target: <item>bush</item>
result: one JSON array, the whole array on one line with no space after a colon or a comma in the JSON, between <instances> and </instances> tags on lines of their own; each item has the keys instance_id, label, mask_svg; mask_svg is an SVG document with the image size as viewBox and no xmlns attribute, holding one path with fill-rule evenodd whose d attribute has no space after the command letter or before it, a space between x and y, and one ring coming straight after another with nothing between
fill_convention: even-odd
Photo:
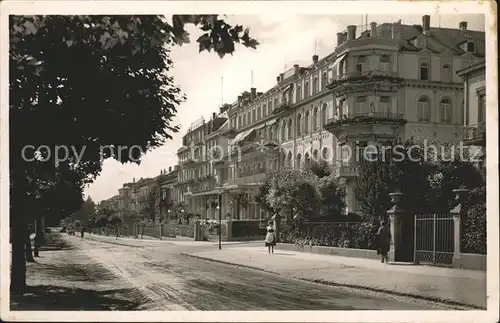
<instances>
[{"instance_id":1,"label":"bush","mask_svg":"<svg viewBox=\"0 0 500 323\"><path fill-rule=\"evenodd\" d=\"M462 252L467 253L482 254L486 254L487 251L486 246L486 204L478 204L473 206L469 209L466 217L463 224L462 245L463 249Z\"/></svg>"},{"instance_id":2,"label":"bush","mask_svg":"<svg viewBox=\"0 0 500 323\"><path fill-rule=\"evenodd\" d=\"M318 223L310 222L308 223L298 223L284 224L280 236L280 241L284 243L292 243L301 246L322 246L346 248L361 249L375 249L374 240L378 225L373 222L358 222Z\"/></svg>"}]
</instances>

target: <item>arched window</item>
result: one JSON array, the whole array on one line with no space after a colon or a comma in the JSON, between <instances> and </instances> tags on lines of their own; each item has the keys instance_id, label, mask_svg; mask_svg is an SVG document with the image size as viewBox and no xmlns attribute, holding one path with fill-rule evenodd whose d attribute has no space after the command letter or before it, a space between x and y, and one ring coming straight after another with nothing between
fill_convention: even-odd
<instances>
[{"instance_id":1,"label":"arched window","mask_svg":"<svg viewBox=\"0 0 500 323\"><path fill-rule=\"evenodd\" d=\"M294 84L292 83L289 88L287 93L288 99L288 104L291 105L295 102L293 102Z\"/></svg>"},{"instance_id":2,"label":"arched window","mask_svg":"<svg viewBox=\"0 0 500 323\"><path fill-rule=\"evenodd\" d=\"M263 117L260 105L259 107L255 108L257 109L257 119L261 119L261 117Z\"/></svg>"},{"instance_id":3,"label":"arched window","mask_svg":"<svg viewBox=\"0 0 500 323\"><path fill-rule=\"evenodd\" d=\"M452 123L452 106L451 101L447 98L443 98L440 103L440 121L446 123Z\"/></svg>"},{"instance_id":4,"label":"arched window","mask_svg":"<svg viewBox=\"0 0 500 323\"><path fill-rule=\"evenodd\" d=\"M292 154L293 153L289 152L287 158L287 166L290 168L292 168Z\"/></svg>"},{"instance_id":5,"label":"arched window","mask_svg":"<svg viewBox=\"0 0 500 323\"><path fill-rule=\"evenodd\" d=\"M308 133L309 131L310 112L308 110L305 115L304 125L304 129L305 133Z\"/></svg>"},{"instance_id":6,"label":"arched window","mask_svg":"<svg viewBox=\"0 0 500 323\"><path fill-rule=\"evenodd\" d=\"M272 114L272 110L273 110L272 106L272 102L270 100L267 105L267 109L268 113L266 114L270 115Z\"/></svg>"},{"instance_id":7,"label":"arched window","mask_svg":"<svg viewBox=\"0 0 500 323\"><path fill-rule=\"evenodd\" d=\"M296 160L296 168L300 170L301 168L301 154L298 154Z\"/></svg>"},{"instance_id":8,"label":"arched window","mask_svg":"<svg viewBox=\"0 0 500 323\"><path fill-rule=\"evenodd\" d=\"M328 119L327 110L327 104L325 104L327 103L323 104L321 114L321 124L324 125L327 123L327 117Z\"/></svg>"},{"instance_id":9,"label":"arched window","mask_svg":"<svg viewBox=\"0 0 500 323\"><path fill-rule=\"evenodd\" d=\"M302 89L300 84L298 84L296 90L296 102L300 101L301 99L302 101Z\"/></svg>"},{"instance_id":10,"label":"arched window","mask_svg":"<svg viewBox=\"0 0 500 323\"><path fill-rule=\"evenodd\" d=\"M250 124L252 122L251 119L251 113L249 109L247 112L247 124Z\"/></svg>"},{"instance_id":11,"label":"arched window","mask_svg":"<svg viewBox=\"0 0 500 323\"><path fill-rule=\"evenodd\" d=\"M425 97L421 97L418 102L418 107L417 105L418 112L418 121L421 122L430 122L430 109L429 100Z\"/></svg>"},{"instance_id":12,"label":"arched window","mask_svg":"<svg viewBox=\"0 0 500 323\"><path fill-rule=\"evenodd\" d=\"M323 72L322 75L322 82L321 87L323 90L327 88L326 87L328 83L328 77L327 72Z\"/></svg>"},{"instance_id":13,"label":"arched window","mask_svg":"<svg viewBox=\"0 0 500 323\"><path fill-rule=\"evenodd\" d=\"M276 109L278 108L279 102L278 98L275 98L274 101L273 107L274 106L273 108Z\"/></svg>"},{"instance_id":14,"label":"arched window","mask_svg":"<svg viewBox=\"0 0 500 323\"><path fill-rule=\"evenodd\" d=\"M256 113L256 109L254 109L256 108L252 109L252 122L255 122L257 119Z\"/></svg>"},{"instance_id":15,"label":"arched window","mask_svg":"<svg viewBox=\"0 0 500 323\"><path fill-rule=\"evenodd\" d=\"M421 63L420 66L420 80L429 80L429 65L426 63Z\"/></svg>"},{"instance_id":16,"label":"arched window","mask_svg":"<svg viewBox=\"0 0 500 323\"><path fill-rule=\"evenodd\" d=\"M329 157L328 150L326 147L324 149L323 147L322 153L322 157L323 161L327 162Z\"/></svg>"},{"instance_id":17,"label":"arched window","mask_svg":"<svg viewBox=\"0 0 500 323\"><path fill-rule=\"evenodd\" d=\"M450 65L446 64L442 66L442 82L447 83L452 83L452 69Z\"/></svg>"},{"instance_id":18,"label":"arched window","mask_svg":"<svg viewBox=\"0 0 500 323\"><path fill-rule=\"evenodd\" d=\"M313 125L313 130L317 130L319 122L318 124L318 109L316 106L314 109L312 121Z\"/></svg>"},{"instance_id":19,"label":"arched window","mask_svg":"<svg viewBox=\"0 0 500 323\"><path fill-rule=\"evenodd\" d=\"M304 91L304 99L307 99L309 97L310 93L310 88L309 81L307 81L305 82Z\"/></svg>"},{"instance_id":20,"label":"arched window","mask_svg":"<svg viewBox=\"0 0 500 323\"><path fill-rule=\"evenodd\" d=\"M317 77L314 77L313 82L313 95L316 95L319 91L319 81Z\"/></svg>"},{"instance_id":21,"label":"arched window","mask_svg":"<svg viewBox=\"0 0 500 323\"><path fill-rule=\"evenodd\" d=\"M243 113L243 126L246 126L247 122L246 119L246 115L247 114Z\"/></svg>"},{"instance_id":22,"label":"arched window","mask_svg":"<svg viewBox=\"0 0 500 323\"><path fill-rule=\"evenodd\" d=\"M286 139L285 135L286 137L286 122L284 121L282 122L281 133L281 140L285 141L284 140Z\"/></svg>"},{"instance_id":23,"label":"arched window","mask_svg":"<svg viewBox=\"0 0 500 323\"><path fill-rule=\"evenodd\" d=\"M318 156L319 158L318 154L319 154L317 149L313 151L313 159L316 163L318 160Z\"/></svg>"},{"instance_id":24,"label":"arched window","mask_svg":"<svg viewBox=\"0 0 500 323\"><path fill-rule=\"evenodd\" d=\"M296 126L296 131L297 135L301 135L301 129L302 131L301 127L302 117L300 113L297 117Z\"/></svg>"},{"instance_id":25,"label":"arched window","mask_svg":"<svg viewBox=\"0 0 500 323\"><path fill-rule=\"evenodd\" d=\"M311 162L309 153L306 153L305 156L305 166L308 167L309 167L310 163Z\"/></svg>"},{"instance_id":26,"label":"arched window","mask_svg":"<svg viewBox=\"0 0 500 323\"><path fill-rule=\"evenodd\" d=\"M292 121L289 117L288 122L288 131L287 138L290 139L292 138Z\"/></svg>"}]
</instances>

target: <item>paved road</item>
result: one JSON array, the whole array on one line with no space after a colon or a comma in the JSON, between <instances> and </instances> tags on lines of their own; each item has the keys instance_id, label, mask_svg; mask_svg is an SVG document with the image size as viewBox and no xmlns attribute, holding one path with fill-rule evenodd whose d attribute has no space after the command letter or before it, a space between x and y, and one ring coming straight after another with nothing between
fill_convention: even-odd
<instances>
[{"instance_id":1,"label":"paved road","mask_svg":"<svg viewBox=\"0 0 500 323\"><path fill-rule=\"evenodd\" d=\"M78 263L66 271L65 279L75 281L83 279L74 277L76 271L81 271L90 288L108 293L110 289L119 287L123 297L135 305L126 307L115 305L110 309L177 310L377 310L425 310L446 308L436 308L437 304L409 298L392 296L379 293L359 291L342 287L335 287L294 280L258 271L183 256L180 252L193 251L202 248L213 248L213 246L181 246L168 243L140 242L135 243L117 240L121 244L83 239L62 235L62 239L71 249L64 251L58 251L59 264L54 270L67 266L78 258ZM88 309L81 305L78 309Z\"/></svg>"}]
</instances>

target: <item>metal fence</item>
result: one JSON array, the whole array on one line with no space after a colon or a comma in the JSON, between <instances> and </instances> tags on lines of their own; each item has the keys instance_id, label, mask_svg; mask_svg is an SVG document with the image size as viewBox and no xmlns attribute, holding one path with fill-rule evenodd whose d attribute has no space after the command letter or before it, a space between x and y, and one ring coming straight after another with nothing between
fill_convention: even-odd
<instances>
[{"instance_id":1,"label":"metal fence","mask_svg":"<svg viewBox=\"0 0 500 323\"><path fill-rule=\"evenodd\" d=\"M446 213L444 214L416 214L414 226L415 227L414 242L414 261L418 263L424 263L444 265L452 265L454 249L454 222L453 215Z\"/></svg>"}]
</instances>

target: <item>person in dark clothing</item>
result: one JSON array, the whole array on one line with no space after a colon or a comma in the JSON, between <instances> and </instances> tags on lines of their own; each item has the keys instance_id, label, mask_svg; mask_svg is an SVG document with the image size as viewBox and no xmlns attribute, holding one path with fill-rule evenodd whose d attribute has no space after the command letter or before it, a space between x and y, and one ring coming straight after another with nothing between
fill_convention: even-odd
<instances>
[{"instance_id":1,"label":"person in dark clothing","mask_svg":"<svg viewBox=\"0 0 500 323\"><path fill-rule=\"evenodd\" d=\"M84 234L85 230L83 226L81 229L81 238L83 239L84 238Z\"/></svg>"},{"instance_id":2,"label":"person in dark clothing","mask_svg":"<svg viewBox=\"0 0 500 323\"><path fill-rule=\"evenodd\" d=\"M388 263L388 253L390 249L391 235L389 223L385 221L382 221L381 224L380 228L378 230L376 239L377 243L377 254L381 255L381 262L384 263Z\"/></svg>"}]
</instances>

